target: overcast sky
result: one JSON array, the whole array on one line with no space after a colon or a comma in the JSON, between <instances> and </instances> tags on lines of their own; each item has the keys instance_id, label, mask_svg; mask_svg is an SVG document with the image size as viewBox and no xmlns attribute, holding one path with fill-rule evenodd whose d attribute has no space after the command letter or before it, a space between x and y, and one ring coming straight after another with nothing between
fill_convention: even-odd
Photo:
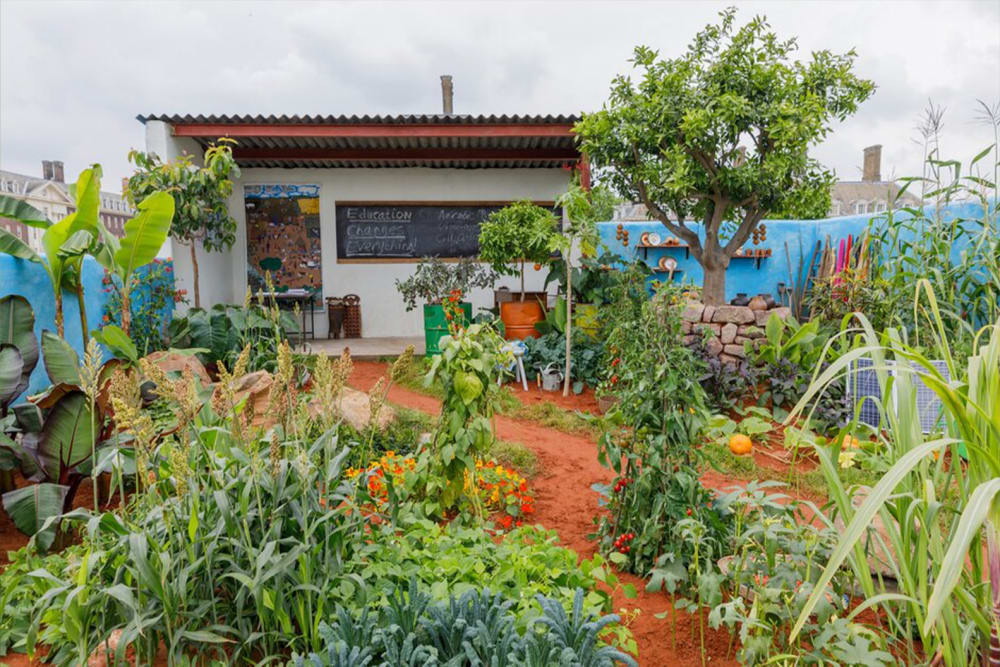
<instances>
[{"instance_id":1,"label":"overcast sky","mask_svg":"<svg viewBox=\"0 0 1000 667\"><path fill-rule=\"evenodd\" d=\"M390 114L440 112L439 74L450 73L455 79L456 113L577 113L601 107L614 74L627 71L634 44L646 44L668 58L682 52L694 34L728 3L680 2L423 3L111 2L103 3L0 0L0 168L40 176L41 159L63 159L68 178L95 160L104 166L106 189L114 190L129 170L127 150L144 147L143 127L134 117L140 113ZM750 2L738 3L740 22L764 13L780 36L798 36L802 58L815 49L858 50L857 71L876 82L879 89L852 119L840 125L814 155L846 181L859 179L863 146L883 143L883 176L918 174L922 155L913 131L929 98L944 108L943 155L967 160L993 140L991 128L976 121L977 98L995 105L1000 99L1000 0L957 2Z\"/></svg>"}]
</instances>

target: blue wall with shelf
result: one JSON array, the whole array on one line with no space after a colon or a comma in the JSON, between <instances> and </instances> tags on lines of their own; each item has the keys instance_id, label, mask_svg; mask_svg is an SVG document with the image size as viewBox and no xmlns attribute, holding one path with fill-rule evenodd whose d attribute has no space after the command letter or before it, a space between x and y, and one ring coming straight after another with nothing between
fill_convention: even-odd
<instances>
[{"instance_id":1,"label":"blue wall with shelf","mask_svg":"<svg viewBox=\"0 0 1000 667\"><path fill-rule=\"evenodd\" d=\"M734 258L728 267L726 279L726 300L732 300L739 292L751 296L766 292L779 301L778 284L783 283L791 287L798 272L800 257L807 267L818 240L825 243L828 236L834 247L849 235L856 238L868 228L872 215L866 214L816 220L765 220L767 238L756 246L749 240L744 246L744 250L770 249L772 255L758 261L750 258ZM610 251L628 260L645 259L644 254L648 254L647 263L654 269L662 256L673 256L677 261L677 270L673 277L673 281L701 286L704 276L702 268L693 256L689 256L684 247L651 247L645 250L639 246L644 232L654 232L664 240L673 236L658 220L644 221L613 221L598 223L601 239ZM974 201L947 205L942 212L943 219L983 220L983 207ZM628 248L615 238L619 223L628 233ZM995 202L991 206L992 224L997 224ZM655 279L667 281L667 272L656 272ZM897 211L894 216L908 218L911 214ZM956 258L964 248L959 246L952 249ZM698 229L703 239L700 224L688 224L693 229ZM933 209L929 206L927 214L933 216Z\"/></svg>"}]
</instances>

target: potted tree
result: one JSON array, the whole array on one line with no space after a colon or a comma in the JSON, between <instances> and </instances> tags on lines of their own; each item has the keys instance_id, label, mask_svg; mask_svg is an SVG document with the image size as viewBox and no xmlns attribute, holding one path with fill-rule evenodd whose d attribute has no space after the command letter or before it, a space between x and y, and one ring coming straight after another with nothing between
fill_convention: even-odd
<instances>
[{"instance_id":1,"label":"potted tree","mask_svg":"<svg viewBox=\"0 0 1000 667\"><path fill-rule=\"evenodd\" d=\"M454 292L466 295L470 289L492 287L497 277L495 272L470 258L463 258L457 262L447 263L438 257L425 257L420 260L413 275L403 281L397 279L395 283L406 304L406 310L410 311L417 307L418 300L424 300L423 308L426 351L427 356L440 353L438 345L439 339L448 333L448 324L443 305L443 300ZM472 320L472 303L462 301L461 310L466 321Z\"/></svg>"},{"instance_id":2,"label":"potted tree","mask_svg":"<svg viewBox=\"0 0 1000 667\"><path fill-rule=\"evenodd\" d=\"M500 316L505 326L507 339L520 339L539 335L534 325L544 319L544 307L536 300L525 300L525 268L527 263L539 264L550 260L553 235L558 234L558 222L552 212L527 201L519 201L491 214L481 226L479 241L481 260L490 264L498 274L514 276L520 275L521 283L520 299L500 304Z\"/></svg>"}]
</instances>

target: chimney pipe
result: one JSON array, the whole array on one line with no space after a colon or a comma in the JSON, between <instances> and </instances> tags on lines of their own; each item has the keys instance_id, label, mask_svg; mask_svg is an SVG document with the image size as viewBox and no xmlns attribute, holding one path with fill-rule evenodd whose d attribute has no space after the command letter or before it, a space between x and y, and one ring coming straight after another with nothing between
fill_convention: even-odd
<instances>
[{"instance_id":1,"label":"chimney pipe","mask_svg":"<svg viewBox=\"0 0 1000 667\"><path fill-rule=\"evenodd\" d=\"M453 90L452 75L441 75L442 100L443 106L443 113L447 115L453 114Z\"/></svg>"},{"instance_id":2,"label":"chimney pipe","mask_svg":"<svg viewBox=\"0 0 1000 667\"><path fill-rule=\"evenodd\" d=\"M46 160L42 160L42 178L45 180L53 180L53 165L52 161Z\"/></svg>"},{"instance_id":3,"label":"chimney pipe","mask_svg":"<svg viewBox=\"0 0 1000 667\"><path fill-rule=\"evenodd\" d=\"M59 183L65 183L64 170L64 165L62 161L52 161L53 173L53 180Z\"/></svg>"},{"instance_id":4,"label":"chimney pipe","mask_svg":"<svg viewBox=\"0 0 1000 667\"><path fill-rule=\"evenodd\" d=\"M865 148L863 152L863 173L862 180L865 182L881 182L880 168L881 164L881 145L874 145Z\"/></svg>"}]
</instances>

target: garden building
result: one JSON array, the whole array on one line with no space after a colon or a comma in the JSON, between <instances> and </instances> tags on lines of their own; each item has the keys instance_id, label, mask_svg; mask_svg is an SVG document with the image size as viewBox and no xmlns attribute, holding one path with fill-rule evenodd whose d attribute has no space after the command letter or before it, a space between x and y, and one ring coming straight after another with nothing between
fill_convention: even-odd
<instances>
[{"instance_id":1,"label":"garden building","mask_svg":"<svg viewBox=\"0 0 1000 667\"><path fill-rule=\"evenodd\" d=\"M491 211L513 201L525 199L550 207L567 188L574 166L586 170L571 130L577 118L569 116L479 116L444 113L440 114L385 116L239 116L145 115L137 117L145 126L147 150L168 161L185 152L197 156L223 136L236 140L233 154L242 172L235 182L228 209L237 223L236 241L230 252L198 253L202 306L243 301L247 288L262 288L264 271L270 271L281 288L314 291L319 310L324 297L360 296L363 337L408 337L422 334L420 309L408 313L394 283L409 276L421 256L451 258L477 254L479 224ZM192 265L188 249L175 245L173 250L178 287L191 289ZM475 308L493 306L493 290L477 290L469 296ZM541 289L545 273L528 270L527 291ZM316 338L326 338L328 321L318 309L315 318ZM497 284L520 290L517 280L507 279ZM445 86L445 112L450 110L449 85Z\"/></svg>"}]
</instances>

